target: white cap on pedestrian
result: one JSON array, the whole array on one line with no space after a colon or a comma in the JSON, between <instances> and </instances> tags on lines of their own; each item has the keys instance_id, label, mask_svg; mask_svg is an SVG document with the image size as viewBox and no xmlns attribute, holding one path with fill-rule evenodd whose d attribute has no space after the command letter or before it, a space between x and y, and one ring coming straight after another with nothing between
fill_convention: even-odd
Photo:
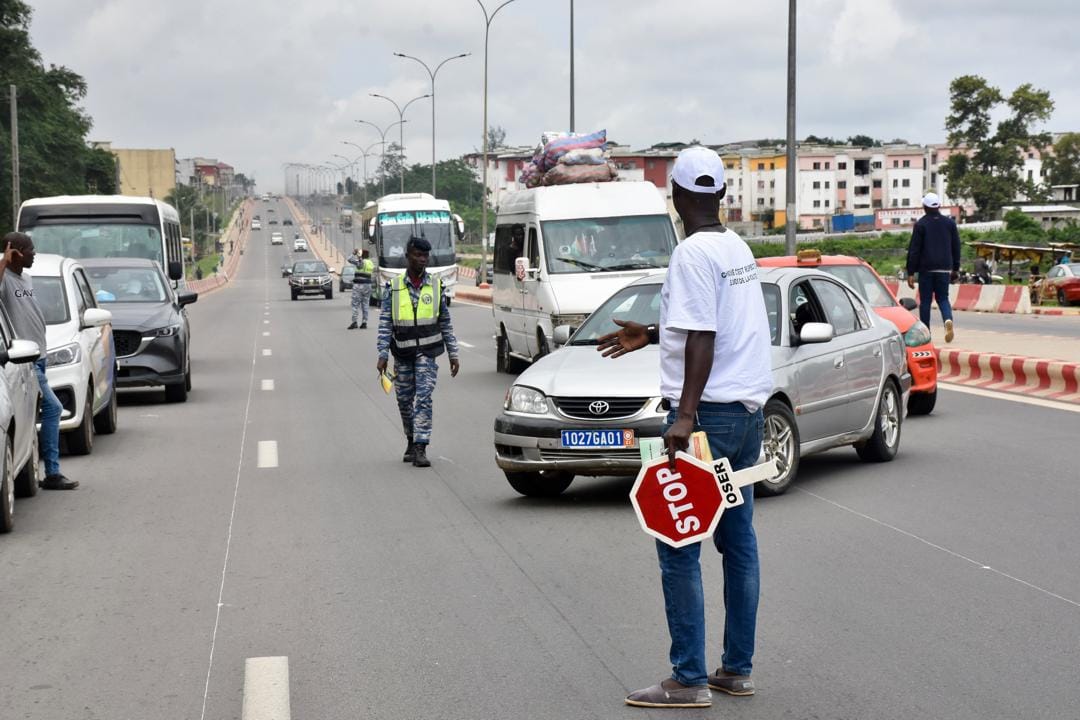
<instances>
[{"instance_id":1,"label":"white cap on pedestrian","mask_svg":"<svg viewBox=\"0 0 1080 720\"><path fill-rule=\"evenodd\" d=\"M686 190L698 193L714 194L720 192L725 185L723 162L719 155L714 151L708 148L700 146L694 146L682 150L676 158L671 176L672 180L681 187Z\"/></svg>"},{"instance_id":2,"label":"white cap on pedestrian","mask_svg":"<svg viewBox=\"0 0 1080 720\"><path fill-rule=\"evenodd\" d=\"M939 196L935 193L929 191L922 199L922 204L924 207L935 208L940 208L940 201Z\"/></svg>"}]
</instances>

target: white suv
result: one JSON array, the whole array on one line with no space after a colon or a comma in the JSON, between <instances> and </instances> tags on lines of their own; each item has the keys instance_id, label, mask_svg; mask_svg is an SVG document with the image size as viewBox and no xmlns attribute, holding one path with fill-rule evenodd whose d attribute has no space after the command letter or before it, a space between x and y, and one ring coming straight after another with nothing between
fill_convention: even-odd
<instances>
[{"instance_id":1,"label":"white suv","mask_svg":"<svg viewBox=\"0 0 1080 720\"><path fill-rule=\"evenodd\" d=\"M297 252L304 252L308 251L308 245L307 241L303 238L294 238L293 250Z\"/></svg>"},{"instance_id":2,"label":"white suv","mask_svg":"<svg viewBox=\"0 0 1080 720\"><path fill-rule=\"evenodd\" d=\"M36 494L41 478L37 429L36 425L40 391L33 363L41 354L36 343L26 340L16 340L6 313L0 310L0 423L0 429L5 440L0 457L0 532L10 532L13 528L14 497L19 496L31 496Z\"/></svg>"},{"instance_id":3,"label":"white suv","mask_svg":"<svg viewBox=\"0 0 1080 720\"><path fill-rule=\"evenodd\" d=\"M282 245L284 241L283 239L283 235L280 231L276 231L271 233L271 245Z\"/></svg>"},{"instance_id":4,"label":"white suv","mask_svg":"<svg viewBox=\"0 0 1080 720\"><path fill-rule=\"evenodd\" d=\"M115 432L117 421L116 377L117 365L109 311L100 309L81 265L72 259L50 254L37 254L32 272L35 297L46 318L47 354L47 380L63 406L60 428L71 454L83 455L91 453L94 433L109 434Z\"/></svg>"}]
</instances>

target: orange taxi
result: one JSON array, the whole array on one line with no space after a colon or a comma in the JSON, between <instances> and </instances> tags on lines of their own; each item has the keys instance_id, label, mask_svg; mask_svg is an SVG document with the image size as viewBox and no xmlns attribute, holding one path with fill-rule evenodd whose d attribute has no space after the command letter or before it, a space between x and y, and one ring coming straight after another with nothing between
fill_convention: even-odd
<instances>
[{"instance_id":1,"label":"orange taxi","mask_svg":"<svg viewBox=\"0 0 1080 720\"><path fill-rule=\"evenodd\" d=\"M929 329L909 311L915 307L908 308L901 304L870 265L857 257L840 255L822 255L816 249L799 250L798 255L760 258L756 261L763 267L814 267L841 279L861 294L871 305L877 314L895 325L903 337L907 355L907 364L912 377L912 385L908 403L908 413L914 415L926 415L932 412L936 403L938 369L935 349L932 343Z\"/></svg>"}]
</instances>

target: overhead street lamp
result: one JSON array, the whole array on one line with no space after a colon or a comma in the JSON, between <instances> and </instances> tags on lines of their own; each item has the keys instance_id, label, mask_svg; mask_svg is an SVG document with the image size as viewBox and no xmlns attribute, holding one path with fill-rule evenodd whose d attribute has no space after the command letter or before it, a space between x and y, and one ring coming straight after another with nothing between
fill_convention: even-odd
<instances>
[{"instance_id":1,"label":"overhead street lamp","mask_svg":"<svg viewBox=\"0 0 1080 720\"><path fill-rule=\"evenodd\" d=\"M484 49L483 115L483 145L482 160L483 164L482 177L483 186L482 197L482 215L481 219L482 233L482 259L480 271L480 277L481 283L487 283L487 234L488 202L487 198L488 190L488 80L488 53L490 25L499 11L516 0L505 0L489 14L486 8L481 0L477 0L484 14L485 24Z\"/></svg>"},{"instance_id":2,"label":"overhead street lamp","mask_svg":"<svg viewBox=\"0 0 1080 720\"><path fill-rule=\"evenodd\" d=\"M796 238L797 216L795 175L796 171L796 68L796 0L789 0L788 17L787 97L786 158L785 184L786 200L785 227L785 251L787 255L795 255L797 242Z\"/></svg>"},{"instance_id":3,"label":"overhead street lamp","mask_svg":"<svg viewBox=\"0 0 1080 720\"><path fill-rule=\"evenodd\" d=\"M472 54L470 53L465 53L449 57L441 61L433 71L425 62L416 57L401 53L395 52L394 55L398 57L410 59L420 63L428 73L431 81L431 86L432 132L432 186L431 195L436 196L436 153L435 148L436 132L435 95L435 80L438 72L444 64L455 59L462 59Z\"/></svg>"},{"instance_id":4,"label":"overhead street lamp","mask_svg":"<svg viewBox=\"0 0 1080 720\"><path fill-rule=\"evenodd\" d=\"M369 93L370 96L384 99L390 102L397 109L399 116L399 147L400 165L400 192L404 193L404 179L405 169L404 150L403 135L404 113L412 103L425 98L430 98L431 94L425 94L414 98L406 102L404 106L399 106L395 101L388 97L377 93Z\"/></svg>"},{"instance_id":5,"label":"overhead street lamp","mask_svg":"<svg viewBox=\"0 0 1080 720\"><path fill-rule=\"evenodd\" d=\"M380 144L379 142L374 143L367 148L366 149L359 145L350 141L341 141L345 144L354 147L360 151L363 162L363 198L366 205L368 196L367 195L367 165L366 167L367 156L375 154L370 152L371 149Z\"/></svg>"},{"instance_id":6,"label":"overhead street lamp","mask_svg":"<svg viewBox=\"0 0 1080 720\"><path fill-rule=\"evenodd\" d=\"M390 124L384 129L369 121L357 118L356 123L369 125L374 128L380 134L382 149L381 158L381 162L385 163L385 140L386 134L392 127L406 122L403 118ZM385 180L385 175L381 179L381 194L386 195Z\"/></svg>"}]
</instances>

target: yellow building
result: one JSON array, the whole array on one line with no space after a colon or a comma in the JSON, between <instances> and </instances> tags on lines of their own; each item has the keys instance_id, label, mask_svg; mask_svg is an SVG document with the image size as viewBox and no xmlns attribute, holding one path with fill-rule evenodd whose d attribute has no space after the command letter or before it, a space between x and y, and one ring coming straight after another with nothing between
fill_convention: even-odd
<instances>
[{"instance_id":1,"label":"yellow building","mask_svg":"<svg viewBox=\"0 0 1080 720\"><path fill-rule=\"evenodd\" d=\"M99 143L98 145L114 154L118 162L118 194L133 196L145 196L162 199L174 190L176 182L176 158L174 149L131 149L115 148L109 143Z\"/></svg>"}]
</instances>

